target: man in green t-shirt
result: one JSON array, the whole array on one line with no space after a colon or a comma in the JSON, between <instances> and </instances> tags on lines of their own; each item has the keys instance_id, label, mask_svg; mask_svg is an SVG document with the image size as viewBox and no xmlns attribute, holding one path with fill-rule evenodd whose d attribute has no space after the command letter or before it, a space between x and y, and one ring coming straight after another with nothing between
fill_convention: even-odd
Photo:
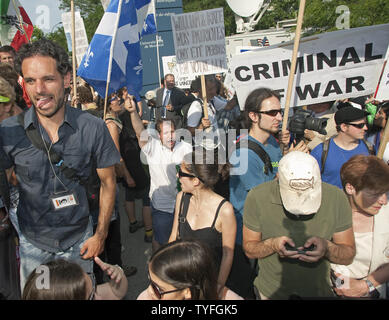
<instances>
[{"instance_id":1,"label":"man in green t-shirt","mask_svg":"<svg viewBox=\"0 0 389 320\"><path fill-rule=\"evenodd\" d=\"M249 258L258 258L259 268L259 274L255 280L254 285L258 292L258 298L265 299L287 299L293 296L314 298L319 297L330 297L334 296L331 286L330 275L330 262L340 264L347 265L351 263L355 254L355 245L352 225L351 208L343 192L339 189L321 181L319 166L314 158L308 154L293 150L279 161L279 180L270 181L253 188L248 194L244 207L243 224L243 247L246 254Z\"/></svg>"}]
</instances>

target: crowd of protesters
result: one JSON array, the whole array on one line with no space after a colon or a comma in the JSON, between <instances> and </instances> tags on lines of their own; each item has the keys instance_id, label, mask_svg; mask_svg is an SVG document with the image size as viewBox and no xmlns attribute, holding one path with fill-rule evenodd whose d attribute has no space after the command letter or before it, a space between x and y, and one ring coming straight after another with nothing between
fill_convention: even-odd
<instances>
[{"instance_id":1,"label":"crowd of protesters","mask_svg":"<svg viewBox=\"0 0 389 320\"><path fill-rule=\"evenodd\" d=\"M146 93L144 97L126 87L108 95L107 107L89 84L80 79L74 84L71 80L71 68L66 51L53 42L43 39L23 46L17 53L9 46L0 47L0 299L50 300L123 299L128 291L128 278L137 272L136 267L123 264L121 256L122 247L131 244L121 243L120 208L124 208L129 220L129 233L144 229L144 242L151 243L152 255L147 265L149 281L138 295L138 300L208 300L337 298L386 299L389 276L389 209L387 197L389 190L389 165L376 156L386 127L389 109L387 101L376 101L367 96L360 106L349 99L299 107L310 111L311 116L326 121L325 133L305 129L302 140L292 131L280 131L283 114L280 95L270 88L257 88L250 93L243 106L239 106L237 99L223 84L223 74L205 75L205 84L197 77L186 92L176 86L174 74L166 74L160 87ZM135 199L142 200L142 219L136 220ZM46 269L50 286L46 287L40 276ZM119 199L120 188L126 196L123 204Z\"/></svg>"}]
</instances>

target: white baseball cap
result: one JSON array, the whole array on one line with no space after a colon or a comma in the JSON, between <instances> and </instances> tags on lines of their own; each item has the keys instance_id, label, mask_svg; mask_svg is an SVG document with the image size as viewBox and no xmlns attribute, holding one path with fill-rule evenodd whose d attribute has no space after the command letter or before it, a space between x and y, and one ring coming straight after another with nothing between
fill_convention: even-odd
<instances>
[{"instance_id":1,"label":"white baseball cap","mask_svg":"<svg viewBox=\"0 0 389 320\"><path fill-rule=\"evenodd\" d=\"M297 215L307 215L315 213L319 210L321 203L321 196L322 184L319 166L315 158L308 154L298 151L292 151L286 155L280 160L278 169L279 179L280 193L283 205L288 212Z\"/></svg>"}]
</instances>

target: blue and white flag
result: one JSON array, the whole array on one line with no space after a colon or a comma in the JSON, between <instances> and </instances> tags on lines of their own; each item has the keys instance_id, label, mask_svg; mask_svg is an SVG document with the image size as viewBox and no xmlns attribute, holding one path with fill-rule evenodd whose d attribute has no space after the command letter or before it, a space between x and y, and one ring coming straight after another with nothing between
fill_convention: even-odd
<instances>
[{"instance_id":1,"label":"blue and white flag","mask_svg":"<svg viewBox=\"0 0 389 320\"><path fill-rule=\"evenodd\" d=\"M138 22L140 29L139 28L140 37L144 37L142 36L150 34L155 34L157 31L155 17L155 6L154 1L156 0L135 0L135 4L137 12Z\"/></svg>"},{"instance_id":2,"label":"blue and white flag","mask_svg":"<svg viewBox=\"0 0 389 320\"><path fill-rule=\"evenodd\" d=\"M79 66L77 74L92 86L98 93L101 97L105 97L108 70L110 55L110 49L114 34L116 33L116 38L113 50L111 79L109 85L108 94L126 86L130 92L138 92L142 90L143 67L141 57L139 26L135 0L111 0L93 37L89 47ZM118 16L118 7L120 2L122 2L121 10L117 30L115 30Z\"/></svg>"}]
</instances>

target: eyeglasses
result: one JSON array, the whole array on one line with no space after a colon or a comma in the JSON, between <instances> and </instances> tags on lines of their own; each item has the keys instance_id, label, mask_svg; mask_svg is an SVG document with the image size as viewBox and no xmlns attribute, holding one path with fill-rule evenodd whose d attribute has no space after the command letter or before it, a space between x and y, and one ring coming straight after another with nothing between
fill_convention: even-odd
<instances>
[{"instance_id":1,"label":"eyeglasses","mask_svg":"<svg viewBox=\"0 0 389 320\"><path fill-rule=\"evenodd\" d=\"M283 115L283 110L279 109L272 109L274 110L262 111L258 111L258 113L266 114L273 117L277 116L279 112L280 113L282 117Z\"/></svg>"},{"instance_id":2,"label":"eyeglasses","mask_svg":"<svg viewBox=\"0 0 389 320\"><path fill-rule=\"evenodd\" d=\"M368 125L364 122L362 123L357 123L359 124L353 123L345 123L345 124L354 126L355 127L360 129L364 128L365 125Z\"/></svg>"},{"instance_id":3,"label":"eyeglasses","mask_svg":"<svg viewBox=\"0 0 389 320\"><path fill-rule=\"evenodd\" d=\"M178 175L180 178L183 177L196 178L196 176L191 174L186 173L181 170L181 167L178 172Z\"/></svg>"},{"instance_id":4,"label":"eyeglasses","mask_svg":"<svg viewBox=\"0 0 389 320\"><path fill-rule=\"evenodd\" d=\"M200 177L190 174L186 173L181 170L181 168L179 168L178 174L179 178L185 177L194 178L198 178L203 184L204 182Z\"/></svg>"},{"instance_id":5,"label":"eyeglasses","mask_svg":"<svg viewBox=\"0 0 389 320\"><path fill-rule=\"evenodd\" d=\"M150 275L148 275L148 277L151 287L152 288L155 295L159 300L163 298L162 297L163 295L171 293L180 291L186 289L186 288L177 289L166 291L162 291L157 284L152 281L150 277Z\"/></svg>"}]
</instances>

